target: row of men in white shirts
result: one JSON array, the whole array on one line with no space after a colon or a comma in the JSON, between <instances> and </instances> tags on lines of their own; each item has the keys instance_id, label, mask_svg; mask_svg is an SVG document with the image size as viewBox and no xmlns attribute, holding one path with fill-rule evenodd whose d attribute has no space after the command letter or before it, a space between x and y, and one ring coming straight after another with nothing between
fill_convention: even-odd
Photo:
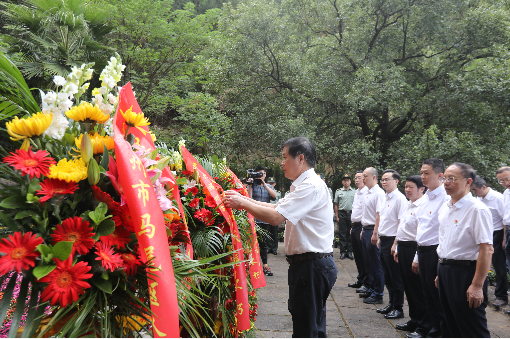
<instances>
[{"instance_id":1,"label":"row of men in white shirts","mask_svg":"<svg viewBox=\"0 0 510 339\"><path fill-rule=\"evenodd\" d=\"M483 179L479 177L470 165L457 162L446 167L442 160L434 158L423 161L420 174L407 177L405 184L405 196L396 188L401 176L397 171L390 169L384 171L381 178L382 189L378 184L378 174L376 169L370 167L355 174L356 191L351 217L352 225L351 238L358 271L358 281L352 285L367 304L382 304L385 284L389 295L389 301L386 307L376 310L388 319L403 318L404 291L408 300L410 321L396 325L397 329L409 331L407 338L434 337L490 337L485 310L487 303L487 276L492 260L497 274L496 301L501 307L508 303L505 252L505 225L510 225L510 167L501 167L496 174L498 180L506 189L504 195L489 188Z\"/></svg>"}]
</instances>

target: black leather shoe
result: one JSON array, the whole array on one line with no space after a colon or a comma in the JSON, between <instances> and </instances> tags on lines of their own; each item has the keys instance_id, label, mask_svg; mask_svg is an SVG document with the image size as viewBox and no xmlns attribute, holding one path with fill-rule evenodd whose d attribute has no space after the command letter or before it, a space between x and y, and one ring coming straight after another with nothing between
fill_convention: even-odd
<instances>
[{"instance_id":1,"label":"black leather shoe","mask_svg":"<svg viewBox=\"0 0 510 339\"><path fill-rule=\"evenodd\" d=\"M416 332L411 332L413 333L409 333L404 336L407 338L425 338L422 335Z\"/></svg>"},{"instance_id":2,"label":"black leather shoe","mask_svg":"<svg viewBox=\"0 0 510 339\"><path fill-rule=\"evenodd\" d=\"M416 325L410 324L408 321L407 323L401 324L396 324L395 327L397 330L404 331L414 332L416 329Z\"/></svg>"},{"instance_id":3,"label":"black leather shoe","mask_svg":"<svg viewBox=\"0 0 510 339\"><path fill-rule=\"evenodd\" d=\"M360 292L359 297L364 299L370 297L371 293L367 292L365 293L361 293Z\"/></svg>"},{"instance_id":4,"label":"black leather shoe","mask_svg":"<svg viewBox=\"0 0 510 339\"><path fill-rule=\"evenodd\" d=\"M362 286L362 282L358 281L355 283L350 283L349 282L348 287L355 288L360 288Z\"/></svg>"},{"instance_id":5,"label":"black leather shoe","mask_svg":"<svg viewBox=\"0 0 510 339\"><path fill-rule=\"evenodd\" d=\"M383 298L368 297L362 301L367 304L383 304Z\"/></svg>"},{"instance_id":6,"label":"black leather shoe","mask_svg":"<svg viewBox=\"0 0 510 339\"><path fill-rule=\"evenodd\" d=\"M387 314L391 312L392 310L393 312L393 306L394 305L390 304L385 307L380 309L377 309L376 312L382 314Z\"/></svg>"},{"instance_id":7,"label":"black leather shoe","mask_svg":"<svg viewBox=\"0 0 510 339\"><path fill-rule=\"evenodd\" d=\"M397 319L405 317L403 311L397 310L395 309L393 310L387 314L385 316L386 319Z\"/></svg>"},{"instance_id":8,"label":"black leather shoe","mask_svg":"<svg viewBox=\"0 0 510 339\"><path fill-rule=\"evenodd\" d=\"M342 260L346 258L346 254L344 253L342 253L340 257L341 261Z\"/></svg>"},{"instance_id":9,"label":"black leather shoe","mask_svg":"<svg viewBox=\"0 0 510 339\"><path fill-rule=\"evenodd\" d=\"M361 287L357 289L356 288L356 293L366 293L370 290L364 286L363 286Z\"/></svg>"},{"instance_id":10,"label":"black leather shoe","mask_svg":"<svg viewBox=\"0 0 510 339\"><path fill-rule=\"evenodd\" d=\"M273 251L271 252L275 255L277 255L277 251Z\"/></svg>"},{"instance_id":11,"label":"black leather shoe","mask_svg":"<svg viewBox=\"0 0 510 339\"><path fill-rule=\"evenodd\" d=\"M347 256L350 260L354 260L354 258L352 254L350 253L349 252Z\"/></svg>"}]
</instances>

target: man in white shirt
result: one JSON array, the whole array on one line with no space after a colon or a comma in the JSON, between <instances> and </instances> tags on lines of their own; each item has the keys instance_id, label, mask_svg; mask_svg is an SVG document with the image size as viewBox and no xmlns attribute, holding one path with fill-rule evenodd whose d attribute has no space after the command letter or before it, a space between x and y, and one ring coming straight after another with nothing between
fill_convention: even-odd
<instances>
[{"instance_id":1,"label":"man in white shirt","mask_svg":"<svg viewBox=\"0 0 510 339\"><path fill-rule=\"evenodd\" d=\"M495 293L496 299L492 304L497 308L504 306L508 304L508 290L509 286L507 276L507 271L505 254L504 250L505 250L503 217L504 213L504 199L502 194L487 187L486 181L481 177L478 174L471 185L471 189L476 197L488 207L492 215L493 233L493 242L494 252L492 256L492 262L496 275L496 284Z\"/></svg>"},{"instance_id":2,"label":"man in white shirt","mask_svg":"<svg viewBox=\"0 0 510 339\"><path fill-rule=\"evenodd\" d=\"M439 260L438 275L435 282L438 287L440 300L445 316L445 326L441 327L442 337L468 337L487 338L491 336L487 326L486 312L488 277L493 251L492 240L493 232L492 217L488 207L470 194L470 188L476 173L468 164L455 162L445 170L444 181L445 189L451 200L443 205L439 211L439 245L437 249Z\"/></svg>"},{"instance_id":3,"label":"man in white shirt","mask_svg":"<svg viewBox=\"0 0 510 339\"><path fill-rule=\"evenodd\" d=\"M337 277L337 269L333 257L333 239L334 235L333 214L333 205L326 185L315 172L316 156L315 148L309 140L303 137L296 137L285 142L282 153L282 168L287 178L293 181L289 194L275 205L256 201L241 195L234 191L226 191L224 201L226 207L246 210L256 218L275 226L286 220L284 244L289 266L288 276L289 290L289 302L288 307L292 316L293 326L293 337L326 337L326 301Z\"/></svg>"},{"instance_id":4,"label":"man in white shirt","mask_svg":"<svg viewBox=\"0 0 510 339\"><path fill-rule=\"evenodd\" d=\"M509 244L510 236L510 167L506 166L497 169L496 176L498 181L505 189L503 194L504 198L504 203L503 224L505 229L504 242L506 239L505 246L505 253L507 264L507 266L510 266L510 248ZM505 312L510 316L510 309Z\"/></svg>"},{"instance_id":5,"label":"man in white shirt","mask_svg":"<svg viewBox=\"0 0 510 339\"><path fill-rule=\"evenodd\" d=\"M400 174L396 171L392 169L388 169L383 172L381 181L382 187L386 192L384 204L381 210L379 220L376 220L376 224L374 230L377 230L379 237L380 259L384 275L384 279L389 295L389 303L385 308L377 309L377 313L384 314L386 319L396 319L403 318L404 288L398 264L394 259L391 250L395 239L402 214L407 204L407 200L403 194L397 188L400 178Z\"/></svg>"},{"instance_id":6,"label":"man in white shirt","mask_svg":"<svg viewBox=\"0 0 510 339\"><path fill-rule=\"evenodd\" d=\"M423 291L419 275L415 274L412 270L412 264L417 250L416 235L418 224L416 213L419 207L423 201L422 197L427 189L418 175L411 175L406 178L405 188L405 192L409 200L401 218L395 241L392 250L395 261L398 262L404 285L405 292L409 308L409 314L410 320L406 323L395 325L395 329L405 331L414 332L423 337L427 335L432 327L431 320L427 312Z\"/></svg>"},{"instance_id":7,"label":"man in white shirt","mask_svg":"<svg viewBox=\"0 0 510 339\"><path fill-rule=\"evenodd\" d=\"M439 231L438 210L449 198L442 183L442 179L445 168L444 162L436 158L432 158L424 161L420 170L422 182L428 189L417 212L418 227L416 237L418 248L412 266L413 272L419 274L425 299L427 310L433 325L426 337L440 337L441 333L441 323L445 320L439 298L439 294L434 282L437 275L438 257L436 250L439 243ZM418 333L414 332L406 335L409 338L419 338L423 336Z\"/></svg>"},{"instance_id":8,"label":"man in white shirt","mask_svg":"<svg viewBox=\"0 0 510 339\"><path fill-rule=\"evenodd\" d=\"M370 167L363 171L363 180L368 189L367 195L365 197L362 208L362 218L361 222L363 227L361 237L363 245L363 254L368 280L370 285L367 293L360 293L360 297L364 298L363 302L370 304L383 304L384 276L382 269L379 254L379 250L377 246L378 236L375 226L380 217L380 212L384 203L385 197L384 191L378 186L377 181L378 174L376 168Z\"/></svg>"},{"instance_id":9,"label":"man in white shirt","mask_svg":"<svg viewBox=\"0 0 510 339\"><path fill-rule=\"evenodd\" d=\"M351 220L352 226L350 235L354 257L354 258L358 273L356 283L348 283L349 287L360 289L363 285L363 290L357 290L358 293L368 292L368 287L366 283L365 285L366 275L363 257L363 249L360 235L361 235L362 226L361 222L362 214L362 206L365 196L369 189L363 184L363 171L357 171L354 178L355 184L357 186L352 207Z\"/></svg>"}]
</instances>

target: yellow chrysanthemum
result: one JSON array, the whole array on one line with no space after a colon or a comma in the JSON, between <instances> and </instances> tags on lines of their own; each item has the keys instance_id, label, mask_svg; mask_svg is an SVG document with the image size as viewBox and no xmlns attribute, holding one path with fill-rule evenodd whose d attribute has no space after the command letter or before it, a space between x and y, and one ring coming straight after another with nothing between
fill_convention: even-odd
<instances>
[{"instance_id":1,"label":"yellow chrysanthemum","mask_svg":"<svg viewBox=\"0 0 510 339\"><path fill-rule=\"evenodd\" d=\"M50 168L50 174L47 176L50 178L64 180L67 182L78 182L87 178L87 168L85 164L81 158L76 159L72 160L63 159L58 162L57 165L52 165Z\"/></svg>"},{"instance_id":2,"label":"yellow chrysanthemum","mask_svg":"<svg viewBox=\"0 0 510 339\"><path fill-rule=\"evenodd\" d=\"M145 126L149 126L151 124L150 123L147 118L145 118L143 113L142 112L138 113L132 111L132 107L131 107L125 112L124 113L121 109L120 112L123 117L124 117L126 124L130 127L135 127L139 129L145 136L146 132L146 131L139 127Z\"/></svg>"},{"instance_id":3,"label":"yellow chrysanthemum","mask_svg":"<svg viewBox=\"0 0 510 339\"><path fill-rule=\"evenodd\" d=\"M24 139L21 149L28 150L30 143L29 138L43 134L46 130L51 125L53 114L45 114L40 112L35 114L28 118L22 119L15 117L11 122L7 122L6 126L8 133L13 141L18 141Z\"/></svg>"},{"instance_id":4,"label":"yellow chrysanthemum","mask_svg":"<svg viewBox=\"0 0 510 339\"><path fill-rule=\"evenodd\" d=\"M72 108L66 112L66 116L76 121L89 122L105 123L109 119L110 115L104 114L97 106L93 106L89 102L85 102Z\"/></svg>"},{"instance_id":5,"label":"yellow chrysanthemum","mask_svg":"<svg viewBox=\"0 0 510 339\"><path fill-rule=\"evenodd\" d=\"M114 139L109 136L102 136L98 133L96 132L93 134L89 134L91 141L93 149L93 154L102 154L104 151L103 142L107 149L110 150L114 148ZM81 151L81 145L83 137L83 134L79 135L81 136L75 138L75 144L77 148L77 151Z\"/></svg>"}]
</instances>

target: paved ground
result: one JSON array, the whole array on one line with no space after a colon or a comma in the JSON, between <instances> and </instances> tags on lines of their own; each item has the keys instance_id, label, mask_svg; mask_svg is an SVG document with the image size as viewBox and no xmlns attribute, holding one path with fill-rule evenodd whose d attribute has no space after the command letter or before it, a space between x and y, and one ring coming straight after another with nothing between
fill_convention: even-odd
<instances>
[{"instance_id":1,"label":"paved ground","mask_svg":"<svg viewBox=\"0 0 510 339\"><path fill-rule=\"evenodd\" d=\"M339 260L339 249L335 249L335 259L338 269L338 277L327 303L327 337L377 337L398 338L402 337L407 333L395 329L395 324L406 322L408 318L399 319L391 322L375 312L378 305L365 305L352 288L347 287L348 283L354 282L357 273L354 261L349 259ZM288 265L285 260L283 243L280 243L278 255L269 254L269 265L274 273L274 277L266 277L267 286L259 290L259 304L257 321L255 325L258 330L257 337L292 337L292 323L290 314L287 308L288 294L287 273ZM488 324L492 337L510 337L510 317L504 314L504 309L497 311L492 307L487 307ZM490 287L489 293L490 303L494 300L494 288ZM408 315L407 303L404 307L404 314ZM387 293L385 293L385 302L387 302Z\"/></svg>"}]
</instances>

